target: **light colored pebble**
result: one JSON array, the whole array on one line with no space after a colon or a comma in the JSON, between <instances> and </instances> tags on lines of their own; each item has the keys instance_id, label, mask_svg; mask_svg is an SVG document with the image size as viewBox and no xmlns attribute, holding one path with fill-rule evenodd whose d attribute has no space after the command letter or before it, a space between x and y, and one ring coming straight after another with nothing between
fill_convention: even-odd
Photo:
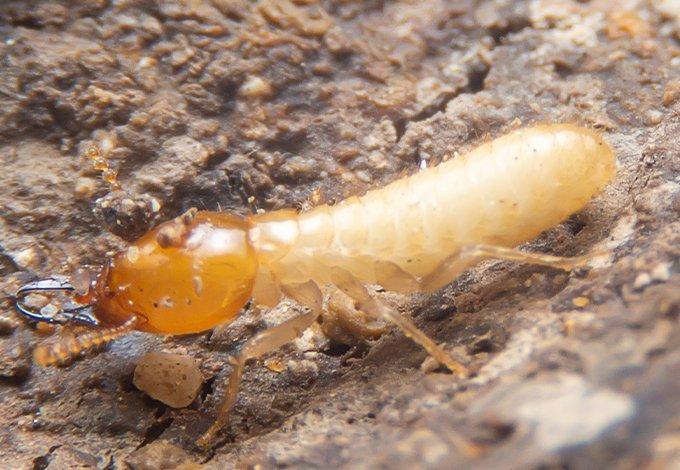
<instances>
[{"instance_id":1,"label":"light colored pebble","mask_svg":"<svg viewBox=\"0 0 680 470\"><path fill-rule=\"evenodd\" d=\"M581 297L576 297L572 299L572 304L577 307L580 308L585 307L590 304L590 300L586 297L579 296Z\"/></svg>"},{"instance_id":2,"label":"light colored pebble","mask_svg":"<svg viewBox=\"0 0 680 470\"><path fill-rule=\"evenodd\" d=\"M203 378L197 363L191 356L160 352L152 352L143 356L135 368L133 382L136 387L153 398L173 408L184 408L193 402L198 394L203 383Z\"/></svg>"},{"instance_id":3,"label":"light colored pebble","mask_svg":"<svg viewBox=\"0 0 680 470\"><path fill-rule=\"evenodd\" d=\"M648 126L649 125L658 125L656 124L662 123L661 122L663 118L663 113L657 110L649 110L647 113L646 118Z\"/></svg>"},{"instance_id":4,"label":"light colored pebble","mask_svg":"<svg viewBox=\"0 0 680 470\"><path fill-rule=\"evenodd\" d=\"M251 97L261 97L270 95L272 91L271 85L266 81L260 77L254 76L249 76L240 88L239 92L242 96Z\"/></svg>"},{"instance_id":5,"label":"light colored pebble","mask_svg":"<svg viewBox=\"0 0 680 470\"><path fill-rule=\"evenodd\" d=\"M76 197L81 198L87 198L92 196L96 190L97 186L96 182L94 179L86 177L79 177L76 181L74 190Z\"/></svg>"},{"instance_id":6,"label":"light colored pebble","mask_svg":"<svg viewBox=\"0 0 680 470\"><path fill-rule=\"evenodd\" d=\"M36 250L32 247L30 247L20 251L15 255L14 260L17 264L23 268L29 267L33 266L37 259L38 258Z\"/></svg>"},{"instance_id":7,"label":"light colored pebble","mask_svg":"<svg viewBox=\"0 0 680 470\"><path fill-rule=\"evenodd\" d=\"M669 280L671 275L671 262L665 262L663 263L659 263L651 272L651 278L657 281L665 282Z\"/></svg>"},{"instance_id":8,"label":"light colored pebble","mask_svg":"<svg viewBox=\"0 0 680 470\"><path fill-rule=\"evenodd\" d=\"M649 273L645 272L641 272L641 273L637 275L634 281L633 287L637 290L638 290L643 288L652 283L652 278Z\"/></svg>"},{"instance_id":9,"label":"light colored pebble","mask_svg":"<svg viewBox=\"0 0 680 470\"><path fill-rule=\"evenodd\" d=\"M302 360L289 360L287 363L287 369L295 376L302 378L306 378L317 377L319 373L319 367L315 362L305 359Z\"/></svg>"}]
</instances>

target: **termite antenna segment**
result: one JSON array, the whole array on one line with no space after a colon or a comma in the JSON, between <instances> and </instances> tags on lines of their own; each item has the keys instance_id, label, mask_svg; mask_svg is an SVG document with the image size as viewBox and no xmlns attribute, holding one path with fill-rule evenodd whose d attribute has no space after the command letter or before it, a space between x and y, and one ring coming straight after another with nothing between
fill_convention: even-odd
<instances>
[{"instance_id":1,"label":"termite antenna segment","mask_svg":"<svg viewBox=\"0 0 680 470\"><path fill-rule=\"evenodd\" d=\"M97 347L102 346L130 332L140 321L138 317L133 316L122 325L98 329L72 336L62 336L53 343L40 345L36 347L33 353L33 357L35 362L42 366L63 365L74 359L77 355Z\"/></svg>"}]
</instances>

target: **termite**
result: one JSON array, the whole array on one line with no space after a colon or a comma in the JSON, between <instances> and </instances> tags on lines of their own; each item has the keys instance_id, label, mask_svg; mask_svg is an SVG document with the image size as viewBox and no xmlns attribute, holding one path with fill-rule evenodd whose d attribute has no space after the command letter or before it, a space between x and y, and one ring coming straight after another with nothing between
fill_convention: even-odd
<instances>
[{"instance_id":1,"label":"termite","mask_svg":"<svg viewBox=\"0 0 680 470\"><path fill-rule=\"evenodd\" d=\"M569 258L521 251L515 248L583 208L614 177L616 162L612 149L595 131L567 124L554 124L521 129L484 144L469 153L333 206L323 205L303 213L281 210L242 218L225 213L192 210L174 220L159 225L117 256L74 296L75 305L52 313L36 313L25 304L26 294L42 290L76 290L71 281L53 278L24 286L17 294L17 308L31 319L56 323L77 322L93 326L94 331L35 348L34 358L40 365L60 364L93 345L105 343L133 330L174 335L200 332L233 321L250 298L258 305L274 306L285 296L309 308L306 312L247 340L233 364L228 387L214 422L198 443L208 445L226 422L237 395L245 363L293 340L322 314L324 293L339 289L355 301L357 308L371 318L383 318L393 323L454 374L465 376L467 369L405 317L372 296L364 285L371 284L402 293L433 292L454 281L463 271L482 260L492 258L542 265L567 270L587 264L588 255Z\"/></svg>"}]
</instances>

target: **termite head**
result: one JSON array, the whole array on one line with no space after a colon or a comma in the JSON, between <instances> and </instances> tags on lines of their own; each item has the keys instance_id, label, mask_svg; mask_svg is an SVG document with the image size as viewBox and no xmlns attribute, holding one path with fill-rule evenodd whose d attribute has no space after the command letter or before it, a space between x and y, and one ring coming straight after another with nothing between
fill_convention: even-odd
<instances>
[{"instance_id":1,"label":"termite head","mask_svg":"<svg viewBox=\"0 0 680 470\"><path fill-rule=\"evenodd\" d=\"M248 236L249 225L247 221L228 214L203 213L192 210L176 219L162 224L112 259L100 273L85 279L74 279L61 285L50 284L51 291L59 288L73 292L80 314L87 312L91 320L88 324L109 326L124 324L134 317L139 319L135 329L157 333L180 334L200 332L232 320L250 298L257 271L257 258ZM19 311L35 320L62 324L74 320L88 323L73 315L77 310L61 310L50 318L32 311L22 303L28 285L17 293ZM80 284L78 293L74 284ZM50 321L58 317L60 321Z\"/></svg>"}]
</instances>

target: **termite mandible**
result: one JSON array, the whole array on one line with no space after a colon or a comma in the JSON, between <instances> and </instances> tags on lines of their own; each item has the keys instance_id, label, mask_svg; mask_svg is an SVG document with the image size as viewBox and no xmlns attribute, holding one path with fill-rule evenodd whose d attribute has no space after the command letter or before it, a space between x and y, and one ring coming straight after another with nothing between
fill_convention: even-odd
<instances>
[{"instance_id":1,"label":"termite mandible","mask_svg":"<svg viewBox=\"0 0 680 470\"><path fill-rule=\"evenodd\" d=\"M588 256L568 258L520 251L514 248L583 208L613 177L617 163L612 149L595 131L569 124L552 124L520 129L484 144L469 153L334 206L322 205L304 213L282 210L242 218L224 213L193 210L152 230L127 249L113 258L87 288L74 295L77 305L51 314L35 313L22 302L28 293L43 290L75 290L65 278L52 278L25 286L17 292L17 308L32 319L54 323L79 322L93 326L92 332L36 347L33 358L40 365L61 364L84 350L112 340L133 330L172 335L201 332L233 320L251 297L256 305L274 306L285 296L309 308L307 312L249 338L233 362L228 387L214 423L198 442L207 446L227 421L228 414L236 399L245 363L293 340L322 314L324 293L337 288L354 300L358 308L372 317L389 320L456 375L465 375L467 369L407 319L371 295L364 285L373 284L401 293L433 292L455 280L463 271L482 260L492 258L542 265L567 270L587 264Z\"/></svg>"}]
</instances>

